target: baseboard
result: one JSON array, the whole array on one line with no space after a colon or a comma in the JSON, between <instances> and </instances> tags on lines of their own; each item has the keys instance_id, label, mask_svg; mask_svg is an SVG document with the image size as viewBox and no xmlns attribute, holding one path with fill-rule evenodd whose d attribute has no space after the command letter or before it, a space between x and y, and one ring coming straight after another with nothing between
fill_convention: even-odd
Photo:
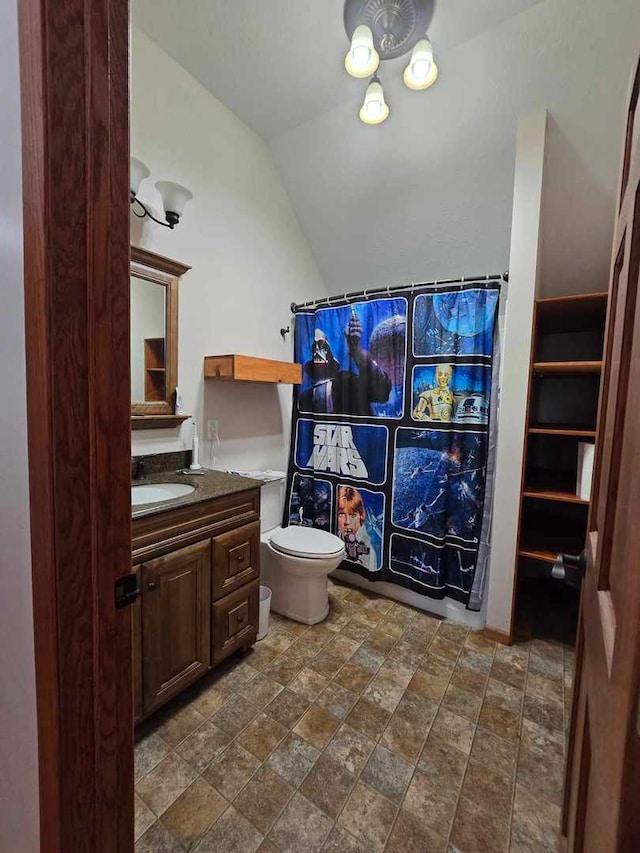
<instances>
[{"instance_id":1,"label":"baseboard","mask_svg":"<svg viewBox=\"0 0 640 853\"><path fill-rule=\"evenodd\" d=\"M507 632L505 632L487 625L486 624L482 632L485 637L498 643L505 645L512 645L512 640L511 635Z\"/></svg>"}]
</instances>

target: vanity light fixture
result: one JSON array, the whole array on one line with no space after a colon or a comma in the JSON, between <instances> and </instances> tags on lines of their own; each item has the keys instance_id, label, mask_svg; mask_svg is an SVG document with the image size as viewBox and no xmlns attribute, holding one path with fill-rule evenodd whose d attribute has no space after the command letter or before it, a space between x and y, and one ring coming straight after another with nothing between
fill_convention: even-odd
<instances>
[{"instance_id":1,"label":"vanity light fixture","mask_svg":"<svg viewBox=\"0 0 640 853\"><path fill-rule=\"evenodd\" d=\"M172 229L177 225L183 213L186 203L194 197L190 190L180 184L169 181L158 181L155 185L162 199L166 222L155 217L148 208L137 196L141 182L150 176L150 170L143 162L131 157L130 166L130 200L133 207L133 214L138 218L148 217L158 224ZM142 209L142 213L137 213L135 205Z\"/></svg>"},{"instance_id":2,"label":"vanity light fixture","mask_svg":"<svg viewBox=\"0 0 640 853\"><path fill-rule=\"evenodd\" d=\"M381 85L376 73L380 62L397 58L411 52L411 56L403 77L405 83L411 90L423 90L433 85L438 77L438 68L433 57L433 49L427 33L434 12L435 0L344 0L344 27L351 44L345 60L345 68L351 76L359 78L374 76L369 83L363 104L359 112L360 119L367 124L379 124L385 121L389 114L389 108L385 101Z\"/></svg>"}]
</instances>

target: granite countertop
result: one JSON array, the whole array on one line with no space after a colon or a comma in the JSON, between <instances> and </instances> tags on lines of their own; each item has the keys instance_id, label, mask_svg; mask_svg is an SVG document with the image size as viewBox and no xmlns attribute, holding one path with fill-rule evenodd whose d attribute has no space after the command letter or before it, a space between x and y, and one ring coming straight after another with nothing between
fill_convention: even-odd
<instances>
[{"instance_id":1,"label":"granite countertop","mask_svg":"<svg viewBox=\"0 0 640 853\"><path fill-rule=\"evenodd\" d=\"M133 481L132 486L148 485L162 483L183 483L195 486L195 491L185 496L165 501L132 506L132 519L149 516L175 508L199 503L208 500L258 488L262 485L260 481L237 475L208 469L204 469L204 475L183 474L176 471L155 472L142 479Z\"/></svg>"}]
</instances>

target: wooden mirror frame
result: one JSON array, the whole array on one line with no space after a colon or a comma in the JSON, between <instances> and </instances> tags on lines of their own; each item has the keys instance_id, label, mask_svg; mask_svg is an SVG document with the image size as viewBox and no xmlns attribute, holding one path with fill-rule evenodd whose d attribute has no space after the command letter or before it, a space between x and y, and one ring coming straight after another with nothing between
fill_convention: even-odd
<instances>
[{"instance_id":1,"label":"wooden mirror frame","mask_svg":"<svg viewBox=\"0 0 640 853\"><path fill-rule=\"evenodd\" d=\"M161 285L166 289L165 312L166 323L165 330L165 364L166 368L165 401L131 401L132 429L168 428L177 426L190 415L175 415L173 401L178 378L178 292L180 279L191 267L145 249L131 246L130 275Z\"/></svg>"}]
</instances>

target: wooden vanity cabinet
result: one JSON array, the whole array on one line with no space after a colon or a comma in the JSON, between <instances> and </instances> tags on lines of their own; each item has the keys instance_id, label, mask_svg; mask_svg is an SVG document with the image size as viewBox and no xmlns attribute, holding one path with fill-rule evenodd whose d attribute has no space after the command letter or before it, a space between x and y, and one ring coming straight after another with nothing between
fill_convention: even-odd
<instances>
[{"instance_id":1,"label":"wooden vanity cabinet","mask_svg":"<svg viewBox=\"0 0 640 853\"><path fill-rule=\"evenodd\" d=\"M210 612L211 590L211 543L207 540L180 549L141 565L143 661L143 705L145 714L155 710L209 669L211 661L211 623Z\"/></svg>"},{"instance_id":2,"label":"wooden vanity cabinet","mask_svg":"<svg viewBox=\"0 0 640 853\"><path fill-rule=\"evenodd\" d=\"M249 647L255 642L258 631L260 556L259 490L250 491L161 512L133 520L133 571L139 574L141 595L132 608L133 630L134 709L136 722L150 714L236 650Z\"/></svg>"}]
</instances>

